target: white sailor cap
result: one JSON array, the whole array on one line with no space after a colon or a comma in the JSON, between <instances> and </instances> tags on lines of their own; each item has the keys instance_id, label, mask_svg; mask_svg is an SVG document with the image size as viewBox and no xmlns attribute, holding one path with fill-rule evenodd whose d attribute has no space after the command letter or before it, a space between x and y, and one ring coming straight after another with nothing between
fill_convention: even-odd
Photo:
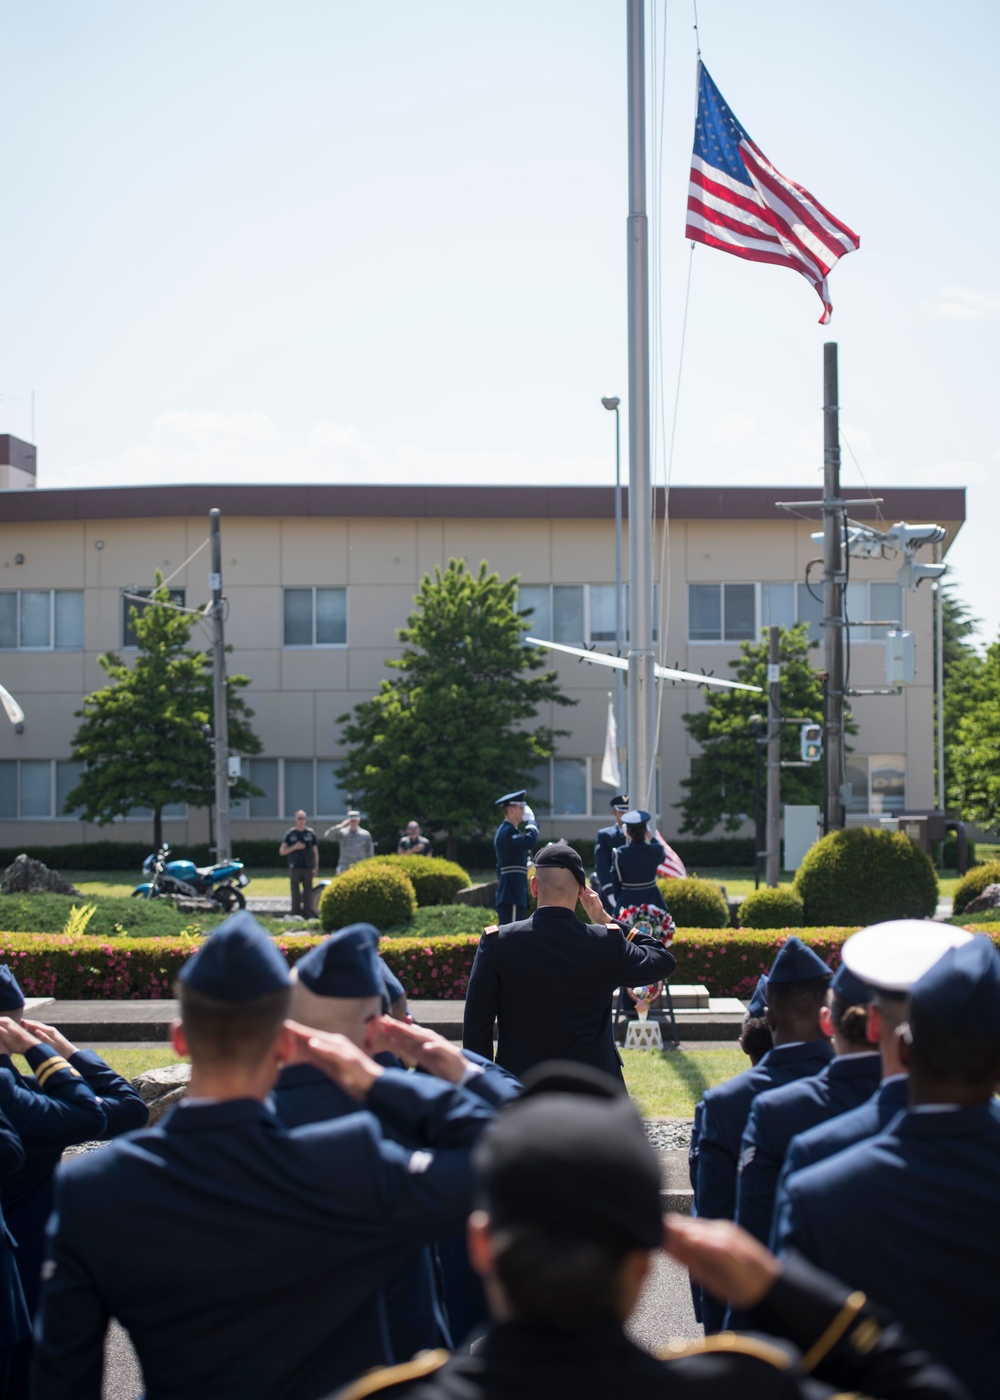
<instances>
[{"instance_id":1,"label":"white sailor cap","mask_svg":"<svg viewBox=\"0 0 1000 1400\"><path fill-rule=\"evenodd\" d=\"M928 920L903 919L880 923L861 930L846 941L841 952L842 960L850 972L878 991L903 995L939 960L948 949L968 942L973 935L957 927Z\"/></svg>"}]
</instances>

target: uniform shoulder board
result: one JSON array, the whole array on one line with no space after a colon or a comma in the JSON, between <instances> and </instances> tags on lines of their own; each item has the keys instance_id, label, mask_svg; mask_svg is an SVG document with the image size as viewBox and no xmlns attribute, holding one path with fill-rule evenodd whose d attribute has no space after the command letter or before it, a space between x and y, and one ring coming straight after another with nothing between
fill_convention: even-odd
<instances>
[{"instance_id":1,"label":"uniform shoulder board","mask_svg":"<svg viewBox=\"0 0 1000 1400\"><path fill-rule=\"evenodd\" d=\"M701 1339L693 1340L681 1339L669 1342L658 1350L658 1359L665 1361L677 1360L701 1355L720 1354L742 1355L751 1357L780 1370L791 1369L792 1357L779 1346L754 1336L738 1334L729 1330Z\"/></svg>"},{"instance_id":2,"label":"uniform shoulder board","mask_svg":"<svg viewBox=\"0 0 1000 1400\"><path fill-rule=\"evenodd\" d=\"M622 931L620 926L617 922L611 921L606 926L607 929L620 932Z\"/></svg>"},{"instance_id":3,"label":"uniform shoulder board","mask_svg":"<svg viewBox=\"0 0 1000 1400\"><path fill-rule=\"evenodd\" d=\"M369 1397L391 1392L393 1387L423 1379L442 1367L450 1354L442 1348L418 1353L411 1361L398 1365L375 1369L336 1393L332 1400L365 1400Z\"/></svg>"},{"instance_id":4,"label":"uniform shoulder board","mask_svg":"<svg viewBox=\"0 0 1000 1400\"><path fill-rule=\"evenodd\" d=\"M499 925L491 925L485 927L483 930L483 934L487 936L495 934L499 931Z\"/></svg>"}]
</instances>

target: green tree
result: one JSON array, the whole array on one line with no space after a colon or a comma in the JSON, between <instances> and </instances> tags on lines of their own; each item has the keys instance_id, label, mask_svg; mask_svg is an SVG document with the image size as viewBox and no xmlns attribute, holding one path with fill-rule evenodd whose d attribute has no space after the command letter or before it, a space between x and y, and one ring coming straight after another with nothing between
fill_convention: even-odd
<instances>
[{"instance_id":1,"label":"green tree","mask_svg":"<svg viewBox=\"0 0 1000 1400\"><path fill-rule=\"evenodd\" d=\"M447 832L449 855L454 856L456 839L481 833L499 792L531 783L532 771L552 754L558 731L547 726L529 727L542 704L574 704L561 694L555 672L544 669L545 656L523 642L524 615L517 611L517 578L503 581L483 563L474 575L463 560L452 559L445 570L423 578L415 600L416 608L398 634L404 646L403 656L385 663L398 674L382 682L376 695L339 719L350 754L336 774L357 801L363 802L375 829L386 831L412 816L428 829Z\"/></svg>"},{"instance_id":2,"label":"green tree","mask_svg":"<svg viewBox=\"0 0 1000 1400\"><path fill-rule=\"evenodd\" d=\"M975 664L965 657L945 689L946 740L946 771L951 779L947 793L949 805L965 820L975 822L990 832L1000 829L1000 640L989 645L983 658L975 657Z\"/></svg>"},{"instance_id":3,"label":"green tree","mask_svg":"<svg viewBox=\"0 0 1000 1400\"><path fill-rule=\"evenodd\" d=\"M763 692L707 690L705 709L683 716L685 727L703 749L693 766L692 777L681 781L686 793L679 805L683 815L682 831L704 836L721 824L729 831L736 830L755 809L755 744L750 725L752 715L766 716L768 640L741 643L739 660L731 662L736 680L761 687ZM790 718L806 718L821 722L823 706L822 684L810 664L807 625L801 624L780 631L781 712ZM822 763L815 763L806 768L787 768L781 773L782 801L792 804L819 804L822 800ZM782 760L800 760L800 727L792 724L782 726L781 749Z\"/></svg>"},{"instance_id":4,"label":"green tree","mask_svg":"<svg viewBox=\"0 0 1000 1400\"><path fill-rule=\"evenodd\" d=\"M156 847L162 843L162 809L170 803L185 802L192 806L208 806L214 798L213 754L204 730L213 720L211 655L190 646L197 617L168 606L171 597L158 571L150 605L130 611L138 648L132 668L113 652L97 658L110 683L85 698L76 716L81 722L73 741L73 758L85 764L81 780L66 799L66 811L80 810L84 819L103 826L137 809L152 809ZM249 724L253 714L240 693L250 682L248 677L237 675L227 677L230 749L247 755L261 752L261 744ZM235 800L258 791L242 777L231 791Z\"/></svg>"},{"instance_id":5,"label":"green tree","mask_svg":"<svg viewBox=\"0 0 1000 1400\"><path fill-rule=\"evenodd\" d=\"M952 582L944 584L942 611L944 718L944 759L946 800L949 807L964 816L961 804L967 781L967 771L963 769L963 780L959 783L955 762L961 720L973 705L979 679L985 663L972 641L979 623L964 603L954 595ZM937 609L934 611L934 639L936 648L937 632ZM935 765L937 761L937 748L935 744Z\"/></svg>"}]
</instances>

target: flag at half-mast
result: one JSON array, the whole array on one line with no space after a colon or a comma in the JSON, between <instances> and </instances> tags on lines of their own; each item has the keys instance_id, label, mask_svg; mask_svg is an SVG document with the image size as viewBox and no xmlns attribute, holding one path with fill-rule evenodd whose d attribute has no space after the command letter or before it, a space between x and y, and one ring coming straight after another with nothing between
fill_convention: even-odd
<instances>
[{"instance_id":1,"label":"flag at half-mast","mask_svg":"<svg viewBox=\"0 0 1000 1400\"><path fill-rule=\"evenodd\" d=\"M781 175L751 139L728 107L703 64L699 63L697 113L688 200L686 237L743 258L788 267L800 273L814 286L825 307L819 324L828 324L832 311L826 278L841 257L859 247L860 238L825 209L806 189Z\"/></svg>"}]
</instances>

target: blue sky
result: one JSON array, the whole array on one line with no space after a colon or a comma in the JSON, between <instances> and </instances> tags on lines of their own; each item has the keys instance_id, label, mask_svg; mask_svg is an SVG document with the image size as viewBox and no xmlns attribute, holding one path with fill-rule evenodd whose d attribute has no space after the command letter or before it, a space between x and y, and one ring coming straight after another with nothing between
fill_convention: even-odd
<instances>
[{"instance_id":1,"label":"blue sky","mask_svg":"<svg viewBox=\"0 0 1000 1400\"><path fill-rule=\"evenodd\" d=\"M3 7L0 58L7 113L0 337L0 430L30 436L30 390L34 390L42 485L179 480L592 482L612 479L614 430L599 397L625 393L625 0L390 0L362 5L341 0L54 0ZM842 426L861 470L845 452L844 485L968 485L970 520L951 555L961 593L993 638L1000 626L1000 588L991 548L1000 509L1000 442L994 410L1000 287L994 264L999 199L994 164L1000 8L983 0L847 0L833 11L810 0L700 0L703 57L731 107L765 154L861 235L861 248L832 273L833 324L818 326L819 300L801 277L696 249L672 481L788 485L820 482L822 342L840 342ZM691 8L681 0L667 14L660 237L663 416L656 461L661 476L673 402L689 250L682 233L693 116L695 52Z\"/></svg>"}]
</instances>

